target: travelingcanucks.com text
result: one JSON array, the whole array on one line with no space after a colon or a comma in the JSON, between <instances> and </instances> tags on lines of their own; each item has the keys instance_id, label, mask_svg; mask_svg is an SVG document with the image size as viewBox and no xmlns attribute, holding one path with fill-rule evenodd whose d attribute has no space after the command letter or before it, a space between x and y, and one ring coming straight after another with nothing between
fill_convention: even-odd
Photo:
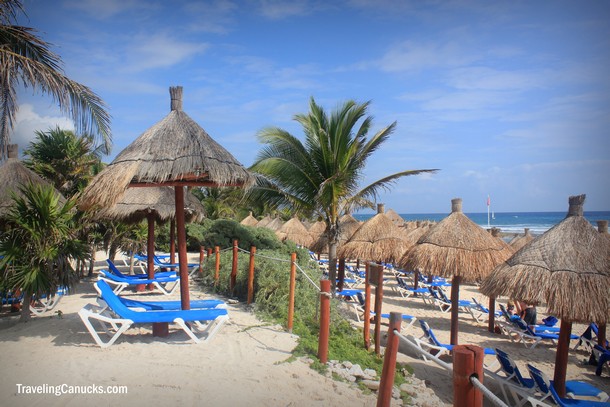
<instances>
[{"instance_id":1,"label":"travelingcanucks.com text","mask_svg":"<svg viewBox=\"0 0 610 407\"><path fill-rule=\"evenodd\" d=\"M35 385L29 385L17 383L17 394L20 395L46 394L58 396L66 394L127 394L128 390L127 386L115 385L108 386L96 385L70 385L66 384L52 385L47 384Z\"/></svg>"}]
</instances>

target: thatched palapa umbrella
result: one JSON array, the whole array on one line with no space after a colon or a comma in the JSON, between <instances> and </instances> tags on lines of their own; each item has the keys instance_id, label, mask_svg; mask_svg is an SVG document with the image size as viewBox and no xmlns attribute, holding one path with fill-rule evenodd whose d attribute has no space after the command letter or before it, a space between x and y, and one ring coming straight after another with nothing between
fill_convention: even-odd
<instances>
[{"instance_id":1,"label":"thatched palapa umbrella","mask_svg":"<svg viewBox=\"0 0 610 407\"><path fill-rule=\"evenodd\" d=\"M7 146L8 158L0 167L0 218L5 218L14 202L11 192L17 196L22 196L20 188L30 183L37 185L52 185L50 183L28 168L18 159L18 144L12 144ZM60 197L60 202L65 202L64 197L56 190Z\"/></svg>"},{"instance_id":2,"label":"thatched palapa umbrella","mask_svg":"<svg viewBox=\"0 0 610 407\"><path fill-rule=\"evenodd\" d=\"M530 233L530 229L525 227L524 231L524 235L515 237L509 243L513 248L516 252L517 251L531 241L534 240L534 235L533 237Z\"/></svg>"},{"instance_id":3,"label":"thatched palapa umbrella","mask_svg":"<svg viewBox=\"0 0 610 407\"><path fill-rule=\"evenodd\" d=\"M241 221L240 224L242 225L254 227L255 226L258 224L258 220L253 216L252 211L250 211L248 216Z\"/></svg>"},{"instance_id":4,"label":"thatched palapa umbrella","mask_svg":"<svg viewBox=\"0 0 610 407\"><path fill-rule=\"evenodd\" d=\"M149 278L154 278L154 225L155 221L160 223L171 219L170 234L171 258L170 262L174 261L173 255L175 251L174 241L175 217L175 194L173 189L169 187L151 187L149 188L128 188L120 200L110 207L104 208L95 213L96 219L107 219L116 220L128 223L137 223L145 219L148 223L147 250L148 258L147 269ZM187 192L185 196L185 221L191 221L203 218L205 210L199 200Z\"/></svg>"},{"instance_id":5,"label":"thatched palapa umbrella","mask_svg":"<svg viewBox=\"0 0 610 407\"><path fill-rule=\"evenodd\" d=\"M378 207L378 213L374 216L362 224L345 243L338 248L337 254L339 258L350 259L359 259L371 261L396 263L408 248L405 239L405 235L404 231L393 223L385 214L383 205L381 203Z\"/></svg>"},{"instance_id":6,"label":"thatched palapa umbrella","mask_svg":"<svg viewBox=\"0 0 610 407\"><path fill-rule=\"evenodd\" d=\"M297 244L305 247L309 247L313 240L310 233L296 216L295 216L282 225L282 227L275 233L281 241L288 240L292 241Z\"/></svg>"},{"instance_id":7,"label":"thatched palapa umbrella","mask_svg":"<svg viewBox=\"0 0 610 407\"><path fill-rule=\"evenodd\" d=\"M170 87L171 111L166 117L146 131L127 147L99 174L95 178L82 194L80 204L82 209L111 206L119 200L128 187L170 186L175 187L176 216L180 273L181 305L184 310L190 307L189 295L184 210L184 186L205 186L209 187L230 186L249 186L254 178L231 154L215 141L194 121L182 109L182 87Z\"/></svg>"},{"instance_id":8,"label":"thatched palapa umbrella","mask_svg":"<svg viewBox=\"0 0 610 407\"><path fill-rule=\"evenodd\" d=\"M265 215L256 225L256 227L266 227L272 220L273 219L269 216L271 215Z\"/></svg>"},{"instance_id":9,"label":"thatched palapa umbrella","mask_svg":"<svg viewBox=\"0 0 610 407\"><path fill-rule=\"evenodd\" d=\"M385 211L386 216L399 227L404 225L406 222L397 212L392 209L388 209L390 210Z\"/></svg>"},{"instance_id":10,"label":"thatched palapa umbrella","mask_svg":"<svg viewBox=\"0 0 610 407\"><path fill-rule=\"evenodd\" d=\"M508 247L472 221L462 213L462 200L458 198L452 200L452 213L435 225L419 239L417 244L410 249L399 262L400 267L414 270L418 269L434 275L445 277L452 277L451 296L452 305L451 310L451 344L458 345L458 319L459 285L461 281L477 281L482 279L490 273L496 265L507 259L513 253Z\"/></svg>"},{"instance_id":11,"label":"thatched palapa umbrella","mask_svg":"<svg viewBox=\"0 0 610 407\"><path fill-rule=\"evenodd\" d=\"M274 218L269 222L269 223L265 225L265 227L275 232L279 231L283 225L283 224L282 220L278 217Z\"/></svg>"},{"instance_id":12,"label":"thatched palapa umbrella","mask_svg":"<svg viewBox=\"0 0 610 407\"><path fill-rule=\"evenodd\" d=\"M555 363L554 386L560 396L565 397L565 386L569 341L573 322L605 324L609 318L610 302L610 246L604 236L597 232L583 216L584 195L569 197L569 210L565 219L522 248L492 272L483 282L480 289L486 295L504 295L533 304L545 302L549 313L561 319L560 330Z\"/></svg>"}]
</instances>

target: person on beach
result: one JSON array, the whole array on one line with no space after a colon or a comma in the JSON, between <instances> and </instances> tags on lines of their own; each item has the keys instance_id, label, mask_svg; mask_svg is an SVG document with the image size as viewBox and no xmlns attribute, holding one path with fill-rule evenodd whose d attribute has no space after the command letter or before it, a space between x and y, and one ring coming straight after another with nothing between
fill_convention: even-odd
<instances>
[{"instance_id":1,"label":"person on beach","mask_svg":"<svg viewBox=\"0 0 610 407\"><path fill-rule=\"evenodd\" d=\"M513 301L508 301L507 304L507 311L510 316L516 315L517 313L516 308L515 310L515 305Z\"/></svg>"},{"instance_id":2,"label":"person on beach","mask_svg":"<svg viewBox=\"0 0 610 407\"><path fill-rule=\"evenodd\" d=\"M528 304L522 301L517 301L518 311L520 317L531 327L536 326L537 313L536 306L532 304Z\"/></svg>"}]
</instances>

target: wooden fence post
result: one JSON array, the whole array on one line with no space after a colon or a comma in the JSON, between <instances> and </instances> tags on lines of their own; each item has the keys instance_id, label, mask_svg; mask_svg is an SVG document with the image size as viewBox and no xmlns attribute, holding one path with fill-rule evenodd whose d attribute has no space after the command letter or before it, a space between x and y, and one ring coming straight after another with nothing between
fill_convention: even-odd
<instances>
[{"instance_id":1,"label":"wooden fence post","mask_svg":"<svg viewBox=\"0 0 610 407\"><path fill-rule=\"evenodd\" d=\"M238 261L238 240L234 238L233 243L233 250L232 269L230 277L230 291L232 295L236 284L237 271Z\"/></svg>"},{"instance_id":2,"label":"wooden fence post","mask_svg":"<svg viewBox=\"0 0 610 407\"><path fill-rule=\"evenodd\" d=\"M215 246L215 284L216 286L219 282L219 278L220 260L220 251L219 246Z\"/></svg>"},{"instance_id":3,"label":"wooden fence post","mask_svg":"<svg viewBox=\"0 0 610 407\"><path fill-rule=\"evenodd\" d=\"M289 292L288 322L287 323L288 330L291 334L293 327L294 307L295 294L296 276L296 253L292 253L291 256L290 277Z\"/></svg>"},{"instance_id":4,"label":"wooden fence post","mask_svg":"<svg viewBox=\"0 0 610 407\"><path fill-rule=\"evenodd\" d=\"M377 407L389 407L392 400L392 395L396 365L397 353L399 345L399 338L394 332L394 330L400 331L402 320L402 314L397 312L391 312L387 340L381 377L377 400Z\"/></svg>"},{"instance_id":5,"label":"wooden fence post","mask_svg":"<svg viewBox=\"0 0 610 407\"><path fill-rule=\"evenodd\" d=\"M483 366L484 352L483 348L473 345L456 345L453 350L453 370L454 406L460 406L483 407L483 393L471 384L470 379L471 375L476 375L479 381L483 384Z\"/></svg>"},{"instance_id":6,"label":"wooden fence post","mask_svg":"<svg viewBox=\"0 0 610 407\"><path fill-rule=\"evenodd\" d=\"M248 305L252 303L254 294L254 277L256 246L251 246L250 253L249 269L248 278L248 284L247 303Z\"/></svg>"},{"instance_id":7,"label":"wooden fence post","mask_svg":"<svg viewBox=\"0 0 610 407\"><path fill-rule=\"evenodd\" d=\"M321 363L325 364L328 360L328 347L330 328L330 299L331 287L330 280L321 280L320 283L320 328L318 350L318 357Z\"/></svg>"},{"instance_id":8,"label":"wooden fence post","mask_svg":"<svg viewBox=\"0 0 610 407\"><path fill-rule=\"evenodd\" d=\"M203 265L206 249L205 251L205 246L200 246L199 261L199 274L202 275L203 275Z\"/></svg>"}]
</instances>

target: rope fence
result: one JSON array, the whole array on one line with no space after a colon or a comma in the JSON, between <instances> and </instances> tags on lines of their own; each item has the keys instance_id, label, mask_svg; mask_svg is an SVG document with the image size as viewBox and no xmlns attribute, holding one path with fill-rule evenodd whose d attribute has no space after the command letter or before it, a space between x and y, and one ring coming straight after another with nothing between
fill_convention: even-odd
<instances>
[{"instance_id":1,"label":"rope fence","mask_svg":"<svg viewBox=\"0 0 610 407\"><path fill-rule=\"evenodd\" d=\"M478 347L456 346L454 350L454 361L452 365L448 363L422 349L417 343L400 333L400 322L402 318L402 314L393 312L390 316L390 320L386 350L377 402L377 407L386 407L390 405L398 347L399 342L406 345L413 351L426 359L430 359L441 367L453 378L454 396L454 406L466 405L480 407L484 396L495 406L500 407L510 407L503 401L491 392L478 378L483 375L482 358L475 358L474 354L478 352L482 355L483 349Z\"/></svg>"}]
</instances>

